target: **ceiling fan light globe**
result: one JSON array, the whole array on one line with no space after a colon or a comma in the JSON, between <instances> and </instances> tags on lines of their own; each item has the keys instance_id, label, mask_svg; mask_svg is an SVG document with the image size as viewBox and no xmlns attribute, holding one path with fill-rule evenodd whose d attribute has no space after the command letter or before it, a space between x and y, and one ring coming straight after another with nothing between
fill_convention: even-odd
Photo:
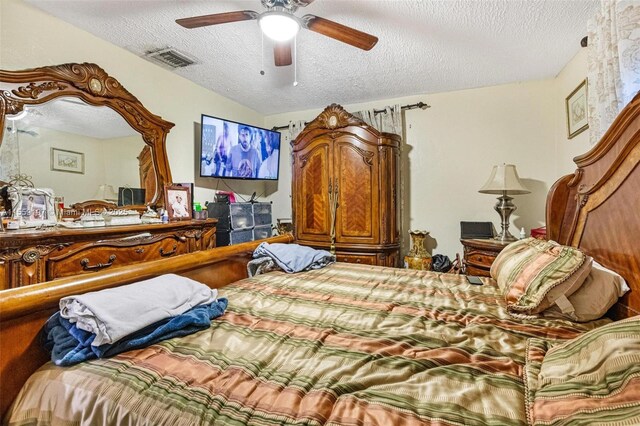
<instances>
[{"instance_id":1,"label":"ceiling fan light globe","mask_svg":"<svg viewBox=\"0 0 640 426\"><path fill-rule=\"evenodd\" d=\"M292 15L275 12L271 13L265 13L260 16L258 21L261 29L266 36L275 41L281 42L288 41L294 38L300 29L300 24Z\"/></svg>"}]
</instances>

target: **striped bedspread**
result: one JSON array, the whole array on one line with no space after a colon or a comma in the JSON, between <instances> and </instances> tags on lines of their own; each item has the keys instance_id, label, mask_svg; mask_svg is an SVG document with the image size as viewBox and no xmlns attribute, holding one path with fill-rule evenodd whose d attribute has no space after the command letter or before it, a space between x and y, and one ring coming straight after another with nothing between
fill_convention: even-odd
<instances>
[{"instance_id":1,"label":"striped bedspread","mask_svg":"<svg viewBox=\"0 0 640 426\"><path fill-rule=\"evenodd\" d=\"M230 299L226 314L214 321L208 330L102 360L96 360L63 369L47 363L27 382L12 409L10 423L194 425L277 425L282 424L337 425L525 425L523 371L527 338L533 337L547 340L568 339L604 323L576 324L558 320L518 320L509 316L494 281L486 279L484 286L469 286L464 276L338 263L323 269L292 275L274 272L241 281L220 290L220 296Z\"/></svg>"}]
</instances>

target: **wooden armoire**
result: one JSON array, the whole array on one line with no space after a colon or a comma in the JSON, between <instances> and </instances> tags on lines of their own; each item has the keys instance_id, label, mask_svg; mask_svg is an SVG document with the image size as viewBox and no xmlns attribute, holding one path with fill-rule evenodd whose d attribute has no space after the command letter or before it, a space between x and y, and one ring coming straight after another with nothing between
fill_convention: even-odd
<instances>
[{"instance_id":1,"label":"wooden armoire","mask_svg":"<svg viewBox=\"0 0 640 426\"><path fill-rule=\"evenodd\" d=\"M399 174L398 168L400 136L380 132L344 110L340 105L332 104L304 128L294 142L293 147L294 160L292 181L293 219L296 239L299 244L330 250L335 249L338 261L375 265L398 266L400 245L398 188Z\"/></svg>"}]
</instances>

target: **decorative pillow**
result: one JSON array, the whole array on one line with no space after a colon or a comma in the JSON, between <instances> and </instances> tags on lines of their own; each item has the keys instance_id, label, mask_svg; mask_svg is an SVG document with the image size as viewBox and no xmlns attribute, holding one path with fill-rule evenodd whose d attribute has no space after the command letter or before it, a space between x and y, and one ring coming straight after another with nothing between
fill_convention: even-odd
<instances>
[{"instance_id":1,"label":"decorative pillow","mask_svg":"<svg viewBox=\"0 0 640 426\"><path fill-rule=\"evenodd\" d=\"M568 298L571 308L567 309L563 312L559 306L553 306L543 312L543 316L565 319L578 322L585 322L594 320L602 317L617 301L621 297L630 289L622 276L594 261L592 270L589 274L580 288Z\"/></svg>"},{"instance_id":2,"label":"decorative pillow","mask_svg":"<svg viewBox=\"0 0 640 426\"><path fill-rule=\"evenodd\" d=\"M524 371L526 412L529 425L605 424L612 425L640 425L640 315L621 321L611 323L588 332L572 340L549 349L549 343L538 339L530 339L527 346L526 363Z\"/></svg>"},{"instance_id":3,"label":"decorative pillow","mask_svg":"<svg viewBox=\"0 0 640 426\"><path fill-rule=\"evenodd\" d=\"M546 241L533 238L528 238L513 243L504 248L491 266L491 275L501 288L509 310L516 313L537 314L550 306L563 295L567 297L574 293L583 283L591 268L591 259L578 249L560 245L553 241Z\"/></svg>"}]
</instances>

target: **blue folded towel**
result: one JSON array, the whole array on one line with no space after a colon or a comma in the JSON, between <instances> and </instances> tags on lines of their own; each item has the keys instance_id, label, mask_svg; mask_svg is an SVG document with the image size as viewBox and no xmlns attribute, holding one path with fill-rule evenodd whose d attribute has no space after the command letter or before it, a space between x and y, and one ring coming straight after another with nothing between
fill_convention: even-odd
<instances>
[{"instance_id":1,"label":"blue folded towel","mask_svg":"<svg viewBox=\"0 0 640 426\"><path fill-rule=\"evenodd\" d=\"M328 265L336 260L335 256L324 250L317 250L310 247L293 244L270 243L262 242L255 250L253 254L253 258L265 257L269 257L282 269L288 273L300 272L311 269L319 269Z\"/></svg>"},{"instance_id":2,"label":"blue folded towel","mask_svg":"<svg viewBox=\"0 0 640 426\"><path fill-rule=\"evenodd\" d=\"M223 297L214 302L197 306L180 315L159 321L121 339L115 343L96 346L90 345L95 338L95 334L79 329L57 312L48 319L43 329L44 347L51 352L51 358L55 365L67 366L92 359L112 356L125 351L142 348L166 339L188 335L210 327L211 320L222 315L227 307L228 301Z\"/></svg>"}]
</instances>

